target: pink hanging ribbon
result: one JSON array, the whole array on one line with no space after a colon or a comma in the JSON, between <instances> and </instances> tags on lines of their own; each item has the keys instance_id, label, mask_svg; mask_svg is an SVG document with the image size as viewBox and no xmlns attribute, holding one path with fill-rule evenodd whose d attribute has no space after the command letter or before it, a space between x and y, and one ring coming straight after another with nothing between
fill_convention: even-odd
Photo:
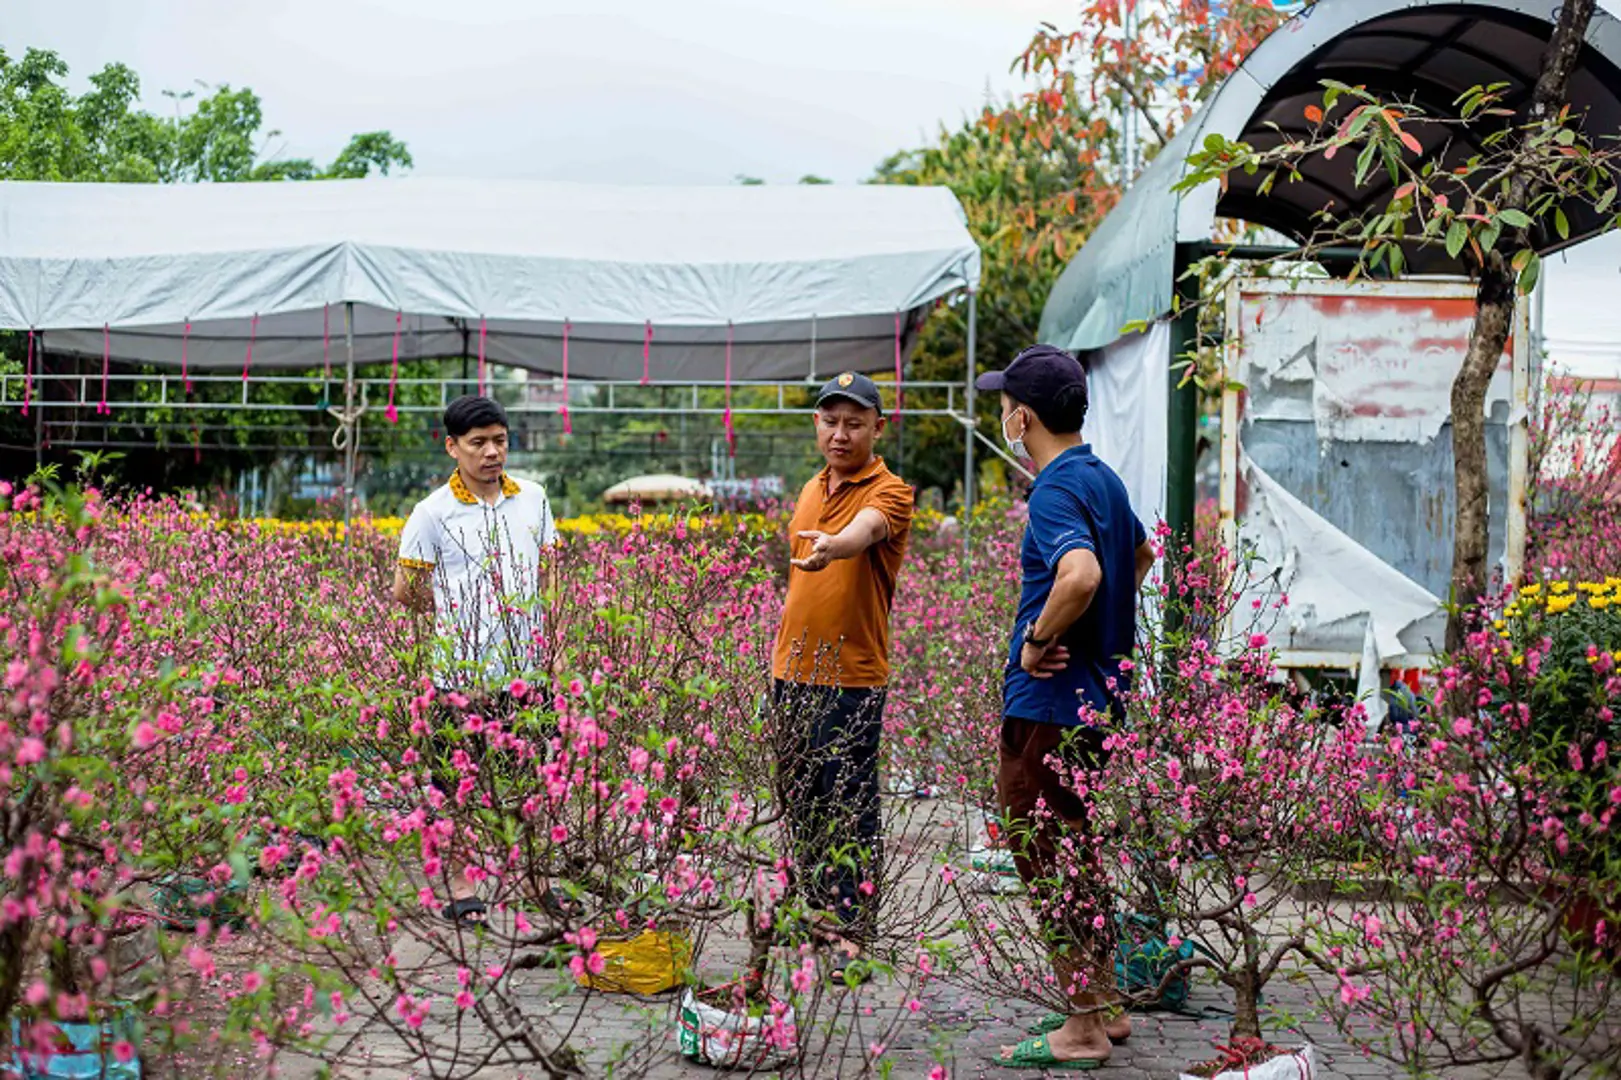
<instances>
[{"instance_id":1,"label":"pink hanging ribbon","mask_svg":"<svg viewBox=\"0 0 1621 1080\"><path fill-rule=\"evenodd\" d=\"M110 408L107 402L108 377L110 362L110 326L104 322L104 345L103 366L100 399L96 411L100 415L110 415Z\"/></svg>"},{"instance_id":2,"label":"pink hanging ribbon","mask_svg":"<svg viewBox=\"0 0 1621 1080\"><path fill-rule=\"evenodd\" d=\"M901 315L898 311L895 316L894 355L896 393L896 401L893 416L893 422L899 424L901 420L903 403L903 375L902 356Z\"/></svg>"},{"instance_id":3,"label":"pink hanging ribbon","mask_svg":"<svg viewBox=\"0 0 1621 1080\"><path fill-rule=\"evenodd\" d=\"M24 399L22 407L22 415L25 417L29 415L31 400L32 379L33 375L32 362L34 347L34 332L31 328L28 333L25 368L25 378Z\"/></svg>"},{"instance_id":4,"label":"pink hanging ribbon","mask_svg":"<svg viewBox=\"0 0 1621 1080\"><path fill-rule=\"evenodd\" d=\"M729 456L735 457L736 443L731 404L732 395L733 345L734 332L733 323L728 320L725 359L725 408L723 416L723 427L729 450Z\"/></svg>"},{"instance_id":5,"label":"pink hanging ribbon","mask_svg":"<svg viewBox=\"0 0 1621 1080\"><path fill-rule=\"evenodd\" d=\"M486 347L487 325L485 318L481 316L481 320L478 350L478 391L481 396L486 393Z\"/></svg>"},{"instance_id":6,"label":"pink hanging ribbon","mask_svg":"<svg viewBox=\"0 0 1621 1080\"><path fill-rule=\"evenodd\" d=\"M397 311L396 318L396 325L393 337L391 355L391 372L388 401L385 411L385 417L391 423L398 423L398 411L395 403L399 366L399 345L403 319L403 311Z\"/></svg>"},{"instance_id":7,"label":"pink hanging ribbon","mask_svg":"<svg viewBox=\"0 0 1621 1080\"><path fill-rule=\"evenodd\" d=\"M256 334L259 317L256 312L250 322L250 337L248 342L242 376L242 381L246 382L249 378L249 371L251 366L254 346L256 341Z\"/></svg>"},{"instance_id":8,"label":"pink hanging ribbon","mask_svg":"<svg viewBox=\"0 0 1621 1080\"><path fill-rule=\"evenodd\" d=\"M572 424L569 409L569 348L571 325L566 319L563 327L562 350L562 411L563 431L565 435L572 434Z\"/></svg>"},{"instance_id":9,"label":"pink hanging ribbon","mask_svg":"<svg viewBox=\"0 0 1621 1080\"><path fill-rule=\"evenodd\" d=\"M189 395L192 391L192 385L189 375L188 357L189 335L191 327L188 317L183 327L182 348L182 375L184 391Z\"/></svg>"},{"instance_id":10,"label":"pink hanging ribbon","mask_svg":"<svg viewBox=\"0 0 1621 1080\"><path fill-rule=\"evenodd\" d=\"M323 382L329 382L331 377L330 352L330 343L329 304L323 304Z\"/></svg>"},{"instance_id":11,"label":"pink hanging ribbon","mask_svg":"<svg viewBox=\"0 0 1621 1080\"><path fill-rule=\"evenodd\" d=\"M643 349L644 370L639 384L646 387L650 382L650 347L653 335L653 329L650 319L645 325Z\"/></svg>"}]
</instances>

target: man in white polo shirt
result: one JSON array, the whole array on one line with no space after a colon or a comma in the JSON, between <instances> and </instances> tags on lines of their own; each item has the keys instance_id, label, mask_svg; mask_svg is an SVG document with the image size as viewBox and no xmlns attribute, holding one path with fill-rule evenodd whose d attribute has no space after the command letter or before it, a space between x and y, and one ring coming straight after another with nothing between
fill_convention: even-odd
<instances>
[{"instance_id":1,"label":"man in white polo shirt","mask_svg":"<svg viewBox=\"0 0 1621 1080\"><path fill-rule=\"evenodd\" d=\"M555 563L541 554L558 541L555 522L543 487L505 474L509 425L503 408L488 397L467 395L453 400L444 412L445 450L457 465L449 480L415 506L402 532L393 589L394 598L417 612L435 611L436 639L433 675L442 705L435 718L437 726L460 729L469 710L508 723L518 704L513 691L545 674L544 602L554 580ZM465 926L481 922L485 909L459 861L450 877L451 902L444 908L445 917ZM442 768L455 748L448 732L437 732L432 783L448 801L461 802L470 794L474 779ZM474 737L469 753L475 760L482 756L482 742ZM449 707L464 698L466 706Z\"/></svg>"}]
</instances>

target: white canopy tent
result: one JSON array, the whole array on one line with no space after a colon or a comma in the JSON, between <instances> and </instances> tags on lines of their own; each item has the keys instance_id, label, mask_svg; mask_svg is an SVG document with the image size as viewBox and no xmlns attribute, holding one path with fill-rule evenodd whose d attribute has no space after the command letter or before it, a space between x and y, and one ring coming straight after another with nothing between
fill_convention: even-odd
<instances>
[{"instance_id":1,"label":"white canopy tent","mask_svg":"<svg viewBox=\"0 0 1621 1080\"><path fill-rule=\"evenodd\" d=\"M0 183L0 329L46 331L52 351L179 366L184 338L187 363L198 370L242 368L253 338L252 368L320 367L343 323L332 309L354 305L354 362L391 361L398 324L401 358L461 355L483 343L487 360L561 375L564 328L569 325L571 373L586 378L639 378L647 329L652 327L656 379L723 378L729 334L736 380L807 375L814 343L818 371L892 367L897 323L949 293L977 287L981 261L956 198L947 189L872 185L696 188L596 187L560 183L411 179L185 186Z\"/></svg>"},{"instance_id":2,"label":"white canopy tent","mask_svg":"<svg viewBox=\"0 0 1621 1080\"><path fill-rule=\"evenodd\" d=\"M0 183L0 329L33 331L40 352L222 373L328 367L345 370L344 428L356 418L353 371L356 364L458 356L581 379L650 379L656 382L797 379L849 369L898 372L922 318L938 299L966 289L971 312L982 261L955 196L944 188L860 185L670 188L408 178L276 184L134 185ZM968 395L971 406L974 344L970 330Z\"/></svg>"}]
</instances>

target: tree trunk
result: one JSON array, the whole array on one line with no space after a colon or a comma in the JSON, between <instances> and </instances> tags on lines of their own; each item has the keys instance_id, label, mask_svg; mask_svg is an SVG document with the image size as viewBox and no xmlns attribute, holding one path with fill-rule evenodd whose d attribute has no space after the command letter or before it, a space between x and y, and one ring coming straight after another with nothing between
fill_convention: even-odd
<instances>
[{"instance_id":1,"label":"tree trunk","mask_svg":"<svg viewBox=\"0 0 1621 1080\"><path fill-rule=\"evenodd\" d=\"M1506 234L1487 256L1477 287L1477 312L1465 359L1452 386L1451 401L1456 505L1452 591L1455 608L1449 618L1446 637L1447 650L1457 650L1463 643L1461 608L1473 604L1487 587L1488 503L1484 409L1486 391L1508 341L1514 306L1517 275L1501 252L1508 239L1524 247L1523 230ZM1565 0L1543 58L1528 118L1532 124L1551 120L1567 104L1570 80L1579 60L1585 35L1593 16L1596 0ZM1509 190L1496 210L1525 210L1533 195L1528 176L1519 171L1510 177Z\"/></svg>"},{"instance_id":2,"label":"tree trunk","mask_svg":"<svg viewBox=\"0 0 1621 1080\"><path fill-rule=\"evenodd\" d=\"M1456 607L1448 619L1446 648L1454 652L1463 645L1462 607L1473 605L1487 587L1489 500L1484 406L1489 383L1499 363L1512 326L1516 292L1516 274L1496 250L1488 254L1477 288L1477 310L1465 358L1451 388L1451 415L1456 495L1452 595Z\"/></svg>"},{"instance_id":3,"label":"tree trunk","mask_svg":"<svg viewBox=\"0 0 1621 1080\"><path fill-rule=\"evenodd\" d=\"M1529 1026L1525 1033L1522 1055L1522 1061L1529 1076L1534 1080L1562 1080L1563 1068L1556 1060L1551 1060L1543 1053L1541 1033L1533 1026Z\"/></svg>"},{"instance_id":4,"label":"tree trunk","mask_svg":"<svg viewBox=\"0 0 1621 1080\"><path fill-rule=\"evenodd\" d=\"M20 990L27 958L25 946L31 927L30 920L20 919L0 931L0 1022L8 1021L16 1007L21 996Z\"/></svg>"},{"instance_id":5,"label":"tree trunk","mask_svg":"<svg viewBox=\"0 0 1621 1080\"><path fill-rule=\"evenodd\" d=\"M1254 971L1240 971L1232 981L1235 994L1234 1014L1231 1026L1231 1034L1234 1039L1247 1038L1260 1039L1261 1035L1258 1012L1258 990Z\"/></svg>"},{"instance_id":6,"label":"tree trunk","mask_svg":"<svg viewBox=\"0 0 1621 1080\"><path fill-rule=\"evenodd\" d=\"M774 925L760 926L763 910L757 896L751 896L744 907L750 946L749 958L745 966L743 982L747 998L752 1001L764 999L769 972L771 950L776 938Z\"/></svg>"}]
</instances>

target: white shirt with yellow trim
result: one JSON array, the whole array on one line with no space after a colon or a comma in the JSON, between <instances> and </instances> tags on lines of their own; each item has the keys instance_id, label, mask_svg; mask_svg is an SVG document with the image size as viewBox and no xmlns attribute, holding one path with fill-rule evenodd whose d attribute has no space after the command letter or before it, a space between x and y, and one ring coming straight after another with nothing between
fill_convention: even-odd
<instances>
[{"instance_id":1,"label":"white shirt with yellow trim","mask_svg":"<svg viewBox=\"0 0 1621 1080\"><path fill-rule=\"evenodd\" d=\"M402 565L431 571L439 642L434 663L436 682L445 688L497 690L516 678L531 676L541 671L544 593L542 550L556 545L558 534L547 496L540 485L502 475L501 492L492 506L477 499L454 472L449 481L416 504L400 535L399 561Z\"/></svg>"}]
</instances>

